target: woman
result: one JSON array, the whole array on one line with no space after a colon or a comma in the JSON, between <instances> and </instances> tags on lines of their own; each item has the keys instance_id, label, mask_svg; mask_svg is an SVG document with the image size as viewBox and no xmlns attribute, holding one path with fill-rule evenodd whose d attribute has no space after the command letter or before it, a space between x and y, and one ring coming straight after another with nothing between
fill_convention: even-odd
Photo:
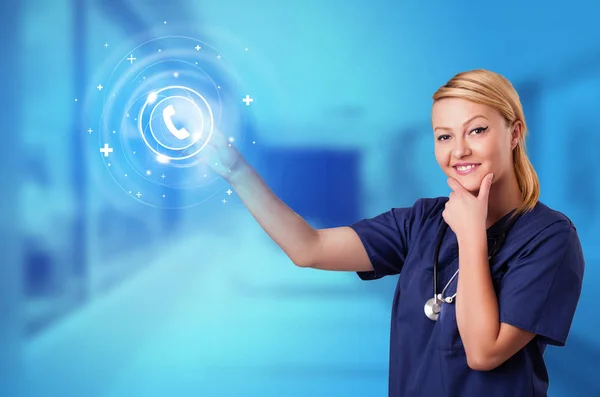
<instances>
[{"instance_id":1,"label":"woman","mask_svg":"<svg viewBox=\"0 0 600 397\"><path fill-rule=\"evenodd\" d=\"M567 217L539 202L539 182L525 151L526 124L518 94L504 77L485 69L459 73L433 95L432 121L436 161L447 176L451 194L447 197L419 199L411 208L396 208L370 219L365 219L346 227L315 230L276 197L257 174L222 137L211 144L219 164L210 164L228 180L257 221L297 266L328 270L356 271L363 280L370 280L401 273L394 297L391 324L389 396L547 396L548 380L543 354L547 345L564 346L582 288L584 260L576 229Z\"/></svg>"}]
</instances>

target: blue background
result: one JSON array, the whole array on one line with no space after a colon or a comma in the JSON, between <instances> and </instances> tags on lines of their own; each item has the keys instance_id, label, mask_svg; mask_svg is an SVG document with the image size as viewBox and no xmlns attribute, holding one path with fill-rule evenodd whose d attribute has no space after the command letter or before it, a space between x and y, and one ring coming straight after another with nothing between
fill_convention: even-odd
<instances>
[{"instance_id":1,"label":"blue background","mask_svg":"<svg viewBox=\"0 0 600 397\"><path fill-rule=\"evenodd\" d=\"M529 152L540 177L543 202L568 215L578 227L587 263L583 292L566 347L547 349L551 396L600 396L597 374L600 367L600 316L594 297L599 282L600 178L596 171L600 145L597 116L600 109L600 37L596 29L600 5L591 0L557 1L450 2L446 1L222 1L29 0L1 2L3 49L0 65L4 94L0 101L5 123L2 128L0 240L0 396L367 396L386 396L390 306L396 278L362 283L354 274L297 268L265 234L234 194L225 206L218 200L181 211L163 211L140 204L112 185L99 158L85 156L89 112L73 99L98 83L94 80L108 54L124 54L141 40L184 31L223 50L252 89L254 116L245 128L257 143L246 155L278 196L315 227L334 227L413 203L418 197L448 195L445 179L435 162L430 122L431 94L458 71L488 67L508 77L520 93L530 131Z\"/></svg>"}]
</instances>

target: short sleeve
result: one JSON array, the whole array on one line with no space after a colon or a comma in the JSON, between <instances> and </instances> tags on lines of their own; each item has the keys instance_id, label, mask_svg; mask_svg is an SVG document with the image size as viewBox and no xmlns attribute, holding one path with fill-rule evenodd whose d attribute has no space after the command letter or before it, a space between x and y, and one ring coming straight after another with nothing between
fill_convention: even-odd
<instances>
[{"instance_id":1,"label":"short sleeve","mask_svg":"<svg viewBox=\"0 0 600 397\"><path fill-rule=\"evenodd\" d=\"M582 249L575 227L568 221L558 221L547 227L532 239L514 263L510 264L501 282L498 294L500 321L536 334L541 341L547 344L559 346L565 345L580 296L585 265Z\"/></svg>"},{"instance_id":2,"label":"short sleeve","mask_svg":"<svg viewBox=\"0 0 600 397\"><path fill-rule=\"evenodd\" d=\"M411 239L427 214L427 208L432 206L434 199L418 199L412 207L400 208L395 208L374 217L361 220L350 226L359 236L371 261L374 270L367 272L356 272L362 280L374 280L390 275L395 275L400 273L409 250Z\"/></svg>"}]
</instances>

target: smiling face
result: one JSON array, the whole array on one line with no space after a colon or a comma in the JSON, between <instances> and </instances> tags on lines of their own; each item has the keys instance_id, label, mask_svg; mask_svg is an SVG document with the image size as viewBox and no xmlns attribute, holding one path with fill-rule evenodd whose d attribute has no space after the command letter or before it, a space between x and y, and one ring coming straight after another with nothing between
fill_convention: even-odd
<instances>
[{"instance_id":1,"label":"smiling face","mask_svg":"<svg viewBox=\"0 0 600 397\"><path fill-rule=\"evenodd\" d=\"M472 102L462 98L445 98L435 101L432 111L432 124L434 131L436 161L447 176L455 179L473 194L477 194L483 178L490 173L494 173L494 183L509 175L514 178L514 173L512 161L512 150L517 145L522 123L517 122L510 126L498 111L489 106Z\"/></svg>"}]
</instances>

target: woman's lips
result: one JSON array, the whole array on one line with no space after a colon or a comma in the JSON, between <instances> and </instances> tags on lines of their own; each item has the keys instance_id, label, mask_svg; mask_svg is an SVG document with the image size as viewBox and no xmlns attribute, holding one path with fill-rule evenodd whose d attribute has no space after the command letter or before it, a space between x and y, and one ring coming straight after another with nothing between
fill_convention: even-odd
<instances>
[{"instance_id":1,"label":"woman's lips","mask_svg":"<svg viewBox=\"0 0 600 397\"><path fill-rule=\"evenodd\" d=\"M457 165L453 166L453 167L458 175L462 176L467 175L475 171L480 165L480 164L465 164L461 165Z\"/></svg>"}]
</instances>

